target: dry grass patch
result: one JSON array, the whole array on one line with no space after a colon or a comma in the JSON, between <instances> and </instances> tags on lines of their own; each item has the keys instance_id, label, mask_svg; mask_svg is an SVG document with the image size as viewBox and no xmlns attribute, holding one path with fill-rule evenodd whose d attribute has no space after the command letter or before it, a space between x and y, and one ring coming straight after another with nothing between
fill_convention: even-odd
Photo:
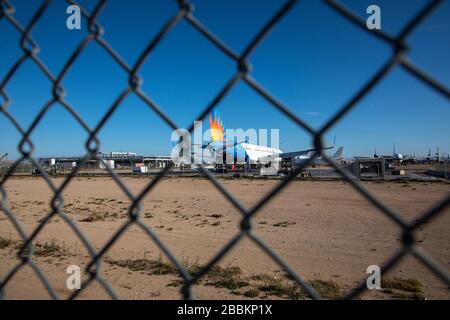
<instances>
[{"instance_id":1,"label":"dry grass patch","mask_svg":"<svg viewBox=\"0 0 450 320\"><path fill-rule=\"evenodd\" d=\"M305 297L304 292L300 289L298 285L294 284L290 281L286 281L286 279L284 279L264 274L260 274L252 277L252 279L261 282L257 287L257 289L266 293L272 295L287 299L295 300L300 299Z\"/></svg>"},{"instance_id":2,"label":"dry grass patch","mask_svg":"<svg viewBox=\"0 0 450 320\"><path fill-rule=\"evenodd\" d=\"M250 298L255 298L259 296L259 291L255 289L249 289L251 290L247 290L242 293L243 296Z\"/></svg>"},{"instance_id":3,"label":"dry grass patch","mask_svg":"<svg viewBox=\"0 0 450 320\"><path fill-rule=\"evenodd\" d=\"M222 288L226 288L230 290L234 290L249 286L249 282L242 279L241 278L242 271L239 267L235 266L231 266L223 267L218 265L212 267L206 274L208 278L209 283L208 281L207 285L211 285L215 287Z\"/></svg>"},{"instance_id":4,"label":"dry grass patch","mask_svg":"<svg viewBox=\"0 0 450 320\"><path fill-rule=\"evenodd\" d=\"M149 219L154 217L155 216L151 213L147 212L144 213L144 218L149 218Z\"/></svg>"},{"instance_id":5,"label":"dry grass patch","mask_svg":"<svg viewBox=\"0 0 450 320\"><path fill-rule=\"evenodd\" d=\"M43 257L54 256L63 256L66 250L57 244L53 241L49 242L51 243L40 243L38 242L34 245L33 249L34 255Z\"/></svg>"},{"instance_id":6,"label":"dry grass patch","mask_svg":"<svg viewBox=\"0 0 450 320\"><path fill-rule=\"evenodd\" d=\"M43 242L45 243L37 242L32 245L33 256L40 257L62 257L68 254L66 248L62 247L55 242L55 239L50 242ZM16 241L15 250L22 250L24 243L23 241ZM29 256L29 251L28 246L23 252L23 256Z\"/></svg>"},{"instance_id":7,"label":"dry grass patch","mask_svg":"<svg viewBox=\"0 0 450 320\"><path fill-rule=\"evenodd\" d=\"M312 287L319 293L321 297L328 299L339 299L342 295L341 289L338 284L332 281L328 281L317 279L315 279L311 281L311 283Z\"/></svg>"},{"instance_id":8,"label":"dry grass patch","mask_svg":"<svg viewBox=\"0 0 450 320\"><path fill-rule=\"evenodd\" d=\"M2 237L0 237L0 249L4 249L8 247L14 243L13 240L4 238Z\"/></svg>"},{"instance_id":9,"label":"dry grass patch","mask_svg":"<svg viewBox=\"0 0 450 320\"><path fill-rule=\"evenodd\" d=\"M264 274L258 274L249 278L256 282L256 288L261 291L281 298L294 300L307 298L308 294L295 282L287 275L280 277ZM311 286L320 294L320 296L326 299L339 299L342 295L342 291L338 284L332 281L327 281L319 279L315 279L310 282Z\"/></svg>"},{"instance_id":10,"label":"dry grass patch","mask_svg":"<svg viewBox=\"0 0 450 320\"><path fill-rule=\"evenodd\" d=\"M288 227L290 225L295 225L296 223L297 222L283 221L281 222L280 222L273 224L273 226L278 227Z\"/></svg>"},{"instance_id":11,"label":"dry grass patch","mask_svg":"<svg viewBox=\"0 0 450 320\"><path fill-rule=\"evenodd\" d=\"M234 290L249 286L249 282L235 278L232 277L228 278L224 278L207 284L220 288L226 288L230 290Z\"/></svg>"},{"instance_id":12,"label":"dry grass patch","mask_svg":"<svg viewBox=\"0 0 450 320\"><path fill-rule=\"evenodd\" d=\"M93 212L88 217L78 220L81 222L91 222L102 221L106 218L105 217L104 215L97 212Z\"/></svg>"},{"instance_id":13,"label":"dry grass patch","mask_svg":"<svg viewBox=\"0 0 450 320\"><path fill-rule=\"evenodd\" d=\"M393 279L386 279L382 280L381 284L383 288L388 289L392 289L405 291L418 293L422 292L422 285L418 280L414 279L413 279L391 278Z\"/></svg>"},{"instance_id":14,"label":"dry grass patch","mask_svg":"<svg viewBox=\"0 0 450 320\"><path fill-rule=\"evenodd\" d=\"M421 300L425 299L422 289L423 288L422 284L418 280L410 278L411 279L404 279L395 277L391 279L386 279L382 280L381 284L384 293L390 294L392 298L396 299Z\"/></svg>"},{"instance_id":15,"label":"dry grass patch","mask_svg":"<svg viewBox=\"0 0 450 320\"><path fill-rule=\"evenodd\" d=\"M175 279L173 280L166 285L166 287L179 287L183 285L184 284L183 280L179 279Z\"/></svg>"},{"instance_id":16,"label":"dry grass patch","mask_svg":"<svg viewBox=\"0 0 450 320\"><path fill-rule=\"evenodd\" d=\"M159 275L178 274L178 269L170 263L162 261L162 259L155 260L141 259L133 260L129 259L121 260L114 260L106 259L107 263L129 269L133 271L146 271L150 275Z\"/></svg>"}]
</instances>

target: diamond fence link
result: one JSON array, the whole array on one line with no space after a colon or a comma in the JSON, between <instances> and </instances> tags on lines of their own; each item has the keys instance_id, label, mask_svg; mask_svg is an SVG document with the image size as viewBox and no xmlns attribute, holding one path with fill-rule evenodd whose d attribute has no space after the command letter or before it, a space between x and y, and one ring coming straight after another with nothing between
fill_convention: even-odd
<instances>
[{"instance_id":1,"label":"diamond fence link","mask_svg":"<svg viewBox=\"0 0 450 320\"><path fill-rule=\"evenodd\" d=\"M254 232L251 225L252 219L275 195L281 192L311 161L306 161L283 180L250 209L246 209L206 168L200 166L202 172L238 211L242 215L241 226L234 238L224 245L216 254L199 272L192 276L155 232L141 220L141 201L171 169L172 165L165 167L138 195L134 195L121 180L119 176L97 154L100 144L97 135L126 97L133 93L152 110L169 126L175 130L180 127L141 89L142 79L138 72L153 51L164 38L183 19L222 52L236 63L236 73L224 85L212 101L194 120L203 120L239 82L243 82L276 109L308 133L317 149L314 155L321 156L332 166L364 197L376 208L401 228L403 246L388 259L380 269L385 272L396 266L407 254L412 254L445 283L450 286L450 273L416 244L414 233L419 227L440 215L450 204L450 195L437 204L413 223L408 223L400 215L374 196L358 181L339 166L323 152L323 136L351 110L395 67L399 66L450 101L450 90L408 60L406 39L419 25L423 20L441 4L444 0L431 0L405 25L399 35L393 36L379 30L368 30L363 20L337 1L333 0L323 0L324 5L328 6L359 28L381 40L392 48L392 55L386 62L319 130L315 130L269 92L251 76L250 55L269 33L299 1L295 0L286 1L250 42L241 54L236 53L197 19L194 14L194 7L186 0L177 0L178 10L149 42L135 63L130 66L103 37L104 29L96 20L108 1L100 0L91 13L81 7L81 14L87 21L89 33L79 44L58 74L54 75L39 57L40 48L30 34L50 4L51 0L44 0L25 28L14 16L15 10L9 0L0 0L0 23L10 23L21 36L20 45L23 53L11 67L0 83L0 112L17 130L21 136L18 147L21 156L13 163L0 182L0 208L24 242L18 253L19 261L0 281L0 298L5 298L5 287L19 270L29 265L53 299L60 299L44 273L33 259L33 242L51 217L58 216L68 225L84 246L91 258L86 270L89 278L69 298L74 299L94 281L98 282L112 299L118 298L111 286L101 275L102 257L127 229L135 225L144 231L177 269L183 280L182 294L185 299L195 298L192 288L200 279L245 237L249 238L269 256L313 299L322 299L317 291L279 255ZM36 127L51 108L57 103L67 110L88 135L85 147L89 157L103 163L109 174L130 201L127 220L98 251L91 244L74 222L64 212L64 200L62 194L84 164L75 167L58 188L32 154L34 149L30 136ZM128 86L123 89L95 127L91 129L72 106L65 99L65 91L61 83L80 54L93 42L100 45L128 75ZM7 204L7 193L3 186L23 161L29 161L38 168L54 195L51 201L51 210L31 233L27 234ZM24 62L32 60L52 84L51 96L41 109L28 128L23 128L8 110L11 102L6 90L6 86ZM365 280L343 297L348 299L355 298L367 288ZM74 0L65 0L69 4L78 5ZM188 131L192 133L195 128L193 124Z\"/></svg>"}]
</instances>

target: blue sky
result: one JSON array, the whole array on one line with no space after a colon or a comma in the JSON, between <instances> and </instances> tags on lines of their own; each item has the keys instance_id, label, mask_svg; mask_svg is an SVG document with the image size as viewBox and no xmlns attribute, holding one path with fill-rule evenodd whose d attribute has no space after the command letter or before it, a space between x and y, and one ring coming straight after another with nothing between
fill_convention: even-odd
<instances>
[{"instance_id":1,"label":"blue sky","mask_svg":"<svg viewBox=\"0 0 450 320\"><path fill-rule=\"evenodd\" d=\"M303 0L296 5L250 56L253 77L295 113L316 128L324 124L378 69L389 58L391 51L389 46L355 27L319 0ZM329 142L336 135L338 144L345 146L344 156L371 155L374 149L383 154L391 154L393 141L400 153L421 155L440 146L441 152L450 153L450 102L398 67L342 121L330 130L326 137ZM187 127L235 73L236 65L183 20L163 40L146 61L140 73L144 79L143 90L155 101L182 127ZM92 42L75 63L63 82L68 101L92 128L127 85L127 75L98 44ZM99 16L100 23L105 29L105 38L131 66L150 40L168 19L177 12L177 4L172 0L132 1L110 0ZM101 151L129 151L147 155L170 154L170 128L136 97L130 95L100 132ZM193 1L196 17L236 52L240 53L284 1L255 0L245 1L229 0L201 1ZM216 108L226 128L280 128L280 149L287 151L309 148L311 138L244 84L240 83ZM450 83L450 2L446 1L408 39L411 60L448 87ZM58 73L67 59L87 33L85 20L80 31L70 31L65 27L67 3L61 0L53 0L31 34L41 47L40 57L54 74ZM55 104L32 135L36 147L35 156L83 155L87 137L83 130L61 106ZM40 108L51 98L51 84L31 61L26 61L5 88L12 100L10 111L24 127L28 127ZM347 0L342 2L364 18L367 5L378 3L382 11L382 29L392 34L398 33L402 27L427 1L388 0L384 1ZM10 24L0 18L0 79L22 53L19 46L20 36ZM20 136L4 116L0 115L0 153L9 152L11 160L18 156L17 146ZM18 20L25 26L41 1L12 0ZM79 1L88 10L92 10L97 1ZM205 118L204 129L209 126Z\"/></svg>"}]
</instances>

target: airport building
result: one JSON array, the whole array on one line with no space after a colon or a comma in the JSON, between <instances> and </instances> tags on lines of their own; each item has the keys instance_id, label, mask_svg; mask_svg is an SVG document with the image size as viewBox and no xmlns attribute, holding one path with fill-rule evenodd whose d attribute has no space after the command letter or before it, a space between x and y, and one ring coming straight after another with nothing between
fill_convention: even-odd
<instances>
[{"instance_id":1,"label":"airport building","mask_svg":"<svg viewBox=\"0 0 450 320\"><path fill-rule=\"evenodd\" d=\"M38 162L44 167L56 167L64 169L75 167L80 165L84 168L89 169L106 169L106 167L113 169L130 169L135 167L142 168L148 168L140 172L154 168L163 168L172 163L171 156L145 156L132 152L99 152L96 158L92 158L87 155L80 156L60 157L42 157L38 158Z\"/></svg>"}]
</instances>

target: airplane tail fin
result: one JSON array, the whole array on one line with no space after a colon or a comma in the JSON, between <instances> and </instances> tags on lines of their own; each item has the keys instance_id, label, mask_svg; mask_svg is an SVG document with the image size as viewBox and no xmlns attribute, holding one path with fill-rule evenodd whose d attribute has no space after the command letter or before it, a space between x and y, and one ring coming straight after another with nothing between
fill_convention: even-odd
<instances>
[{"instance_id":1,"label":"airplane tail fin","mask_svg":"<svg viewBox=\"0 0 450 320\"><path fill-rule=\"evenodd\" d=\"M342 158L343 154L343 149L344 149L343 147L339 147L335 153L332 157L332 159L338 159Z\"/></svg>"},{"instance_id":2,"label":"airplane tail fin","mask_svg":"<svg viewBox=\"0 0 450 320\"><path fill-rule=\"evenodd\" d=\"M334 136L333 144L330 146L325 146L321 149L323 150L327 150L332 149L335 147L336 140L336 136ZM311 151L317 150L315 149L311 149Z\"/></svg>"}]
</instances>

